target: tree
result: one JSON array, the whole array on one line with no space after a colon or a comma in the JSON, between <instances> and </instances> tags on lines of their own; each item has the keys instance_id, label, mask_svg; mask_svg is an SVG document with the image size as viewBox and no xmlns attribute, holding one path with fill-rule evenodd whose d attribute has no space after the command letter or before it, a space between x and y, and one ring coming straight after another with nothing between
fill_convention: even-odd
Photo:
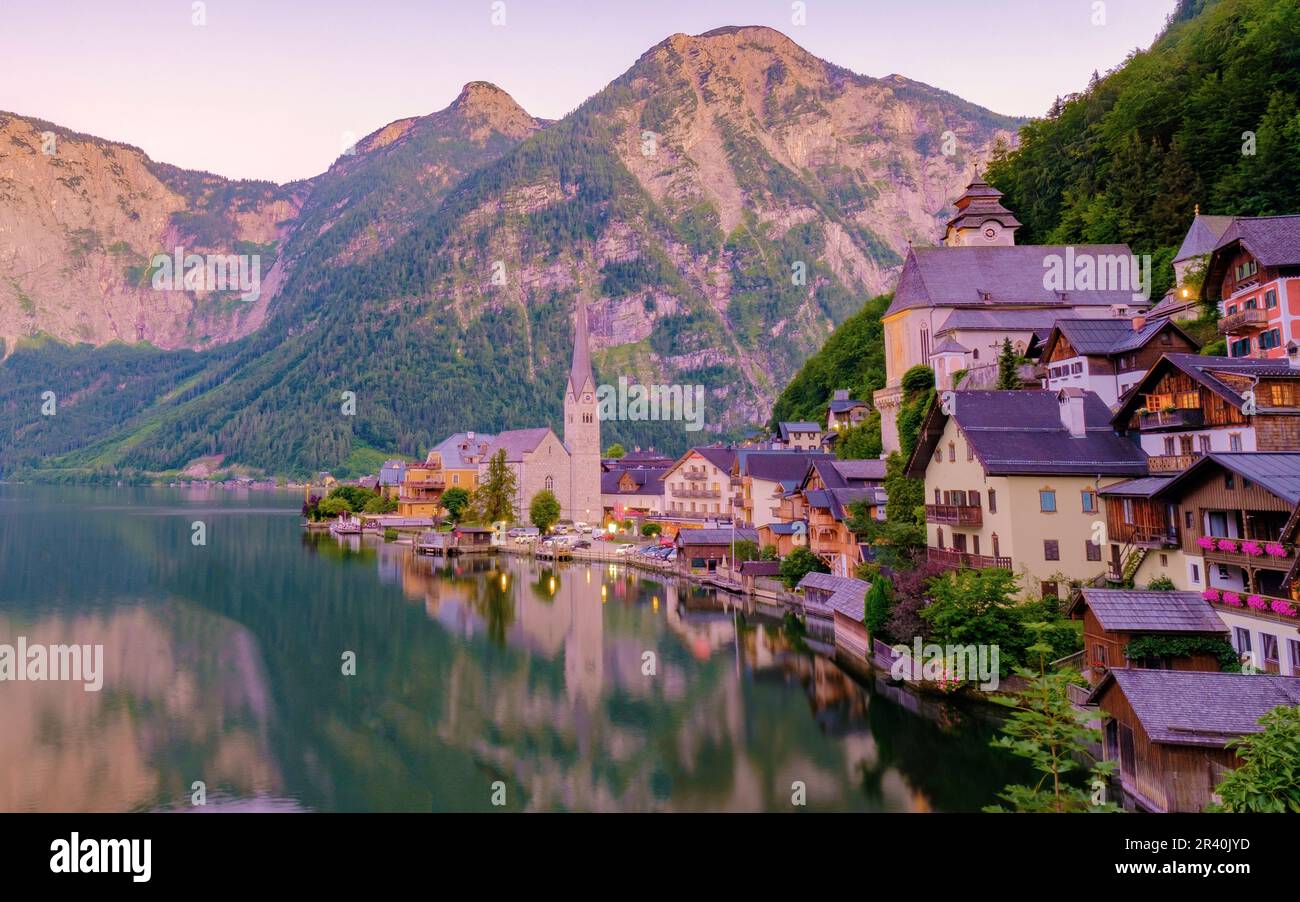
<instances>
[{"instance_id":1,"label":"tree","mask_svg":"<svg viewBox=\"0 0 1300 902\"><path fill-rule=\"evenodd\" d=\"M659 536L662 531L662 527L659 523L647 522L642 525L640 530L643 537L651 538Z\"/></svg>"},{"instance_id":2,"label":"tree","mask_svg":"<svg viewBox=\"0 0 1300 902\"><path fill-rule=\"evenodd\" d=\"M892 603L889 618L886 624L886 631L894 641L909 644L915 637L925 637L927 625L920 614L929 603L929 585L948 571L942 565L926 560L923 554L918 553L905 569L893 572Z\"/></svg>"},{"instance_id":3,"label":"tree","mask_svg":"<svg viewBox=\"0 0 1300 902\"><path fill-rule=\"evenodd\" d=\"M561 508L559 501L550 489L542 489L533 498L530 504L529 511L530 521L543 533L547 533L550 529L560 518Z\"/></svg>"},{"instance_id":4,"label":"tree","mask_svg":"<svg viewBox=\"0 0 1300 902\"><path fill-rule=\"evenodd\" d=\"M1012 709L1002 729L1003 734L990 744L1028 759L1042 776L1034 786L1017 784L1007 785L999 796L1019 812L1054 813L1097 811L1112 812L1119 810L1115 804L1104 801L1101 791L1115 762L1098 762L1091 770L1091 787L1080 787L1069 779L1070 773L1082 767L1079 762L1101 739L1101 731L1088 725L1098 714L1077 709L1070 701L1068 688L1077 678L1077 673L1068 669L1052 672L1046 671L1046 660L1052 648L1037 642L1028 649L1038 658L1037 670L1022 668L1017 671L1029 684L1014 696L994 695L991 700ZM984 809L993 812L1006 811L995 804Z\"/></svg>"},{"instance_id":5,"label":"tree","mask_svg":"<svg viewBox=\"0 0 1300 902\"><path fill-rule=\"evenodd\" d=\"M1264 728L1261 732L1246 735L1227 743L1242 760L1242 765L1231 771L1215 789L1222 803L1209 809L1224 812L1300 813L1300 706L1279 706L1262 715L1257 722Z\"/></svg>"},{"instance_id":6,"label":"tree","mask_svg":"<svg viewBox=\"0 0 1300 902\"><path fill-rule=\"evenodd\" d=\"M787 588L794 588L808 572L816 572L829 573L829 567L820 558L805 547L800 546L795 548L780 564L780 576Z\"/></svg>"},{"instance_id":7,"label":"tree","mask_svg":"<svg viewBox=\"0 0 1300 902\"><path fill-rule=\"evenodd\" d=\"M397 500L377 494L376 494L367 501L362 509L365 513L376 514L386 514L395 512L398 507Z\"/></svg>"},{"instance_id":8,"label":"tree","mask_svg":"<svg viewBox=\"0 0 1300 902\"><path fill-rule=\"evenodd\" d=\"M1018 360L1009 338L1005 338L997 361L998 373L996 388L1000 390L1014 390L1020 388L1020 382L1018 372Z\"/></svg>"},{"instance_id":9,"label":"tree","mask_svg":"<svg viewBox=\"0 0 1300 902\"><path fill-rule=\"evenodd\" d=\"M500 521L512 522L514 514L514 501L517 491L517 482L515 472L507 465L505 449L499 449L490 459L485 477L473 495L473 505L475 516L483 523L494 523Z\"/></svg>"},{"instance_id":10,"label":"tree","mask_svg":"<svg viewBox=\"0 0 1300 902\"><path fill-rule=\"evenodd\" d=\"M445 491L440 498L440 504L447 511L452 523L459 523L471 501L471 495L462 487L453 487Z\"/></svg>"},{"instance_id":11,"label":"tree","mask_svg":"<svg viewBox=\"0 0 1300 902\"><path fill-rule=\"evenodd\" d=\"M329 518L335 517L343 513L353 511L346 498L339 496L332 495L319 502L317 509L322 517Z\"/></svg>"},{"instance_id":12,"label":"tree","mask_svg":"<svg viewBox=\"0 0 1300 902\"><path fill-rule=\"evenodd\" d=\"M842 460L867 459L879 459L883 449L881 430L880 415L878 411L872 411L860 425L841 430L835 439L834 448L837 457Z\"/></svg>"},{"instance_id":13,"label":"tree","mask_svg":"<svg viewBox=\"0 0 1300 902\"><path fill-rule=\"evenodd\" d=\"M614 443L607 448L604 457L611 459L621 459L626 455L626 451L624 447L621 443Z\"/></svg>"},{"instance_id":14,"label":"tree","mask_svg":"<svg viewBox=\"0 0 1300 902\"><path fill-rule=\"evenodd\" d=\"M870 636L874 639L890 642L890 637L887 631L887 624L890 616L891 602L888 582L881 577L872 582L866 595L865 604L864 623Z\"/></svg>"},{"instance_id":15,"label":"tree","mask_svg":"<svg viewBox=\"0 0 1300 902\"><path fill-rule=\"evenodd\" d=\"M734 557L733 564L746 561L757 560L760 555L760 550L756 542L748 540L741 540L734 543Z\"/></svg>"}]
</instances>

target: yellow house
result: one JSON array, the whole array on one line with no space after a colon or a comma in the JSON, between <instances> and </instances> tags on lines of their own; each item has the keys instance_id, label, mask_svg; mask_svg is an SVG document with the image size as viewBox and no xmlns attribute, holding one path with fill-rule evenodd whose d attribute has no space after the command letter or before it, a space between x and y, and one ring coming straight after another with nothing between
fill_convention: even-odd
<instances>
[{"instance_id":1,"label":"yellow house","mask_svg":"<svg viewBox=\"0 0 1300 902\"><path fill-rule=\"evenodd\" d=\"M478 486L478 465L495 436L471 432L463 432L451 435L428 453L424 464L408 464L402 480L398 503L398 515L405 517L436 517L441 511L440 500L444 492L452 488L460 488L472 494Z\"/></svg>"},{"instance_id":2,"label":"yellow house","mask_svg":"<svg viewBox=\"0 0 1300 902\"><path fill-rule=\"evenodd\" d=\"M954 568L1006 568L1019 573L1024 595L1066 597L1070 582L1092 579L1106 572L1103 551L1105 527L1099 492L1110 483L1146 474L1146 456L1138 447L1115 434L1109 425L1110 411L1096 394L1072 388L1059 391L969 391L945 393L926 418L908 466L908 475L925 480L927 559Z\"/></svg>"}]
</instances>

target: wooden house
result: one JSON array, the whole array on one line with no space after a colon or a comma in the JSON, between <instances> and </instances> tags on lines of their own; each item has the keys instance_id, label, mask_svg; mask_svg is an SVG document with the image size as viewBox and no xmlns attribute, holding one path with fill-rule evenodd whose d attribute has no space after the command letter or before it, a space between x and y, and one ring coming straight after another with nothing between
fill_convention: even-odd
<instances>
[{"instance_id":1,"label":"wooden house","mask_svg":"<svg viewBox=\"0 0 1300 902\"><path fill-rule=\"evenodd\" d=\"M747 541L758 545L758 532L752 528L739 527L734 528L704 528L679 530L674 541L677 551L678 569L696 573L714 573L723 561L732 561L734 544Z\"/></svg>"},{"instance_id":2,"label":"wooden house","mask_svg":"<svg viewBox=\"0 0 1300 902\"><path fill-rule=\"evenodd\" d=\"M1265 675L1115 668L1108 671L1089 696L1089 702L1109 716L1103 728L1103 756L1117 765L1113 776L1122 790L1126 806L1154 812L1199 812L1214 800L1214 788L1230 769L1240 765L1240 758L1225 745L1232 739L1262 730L1257 720L1274 707L1300 705L1300 678Z\"/></svg>"},{"instance_id":3,"label":"wooden house","mask_svg":"<svg viewBox=\"0 0 1300 902\"><path fill-rule=\"evenodd\" d=\"M1166 353L1197 353L1199 344L1170 319L1155 319L1139 314L1130 319L1061 319L1056 323L1042 349L1041 358L1042 387L1052 390L1074 387L1095 392L1112 410L1124 394Z\"/></svg>"},{"instance_id":4,"label":"wooden house","mask_svg":"<svg viewBox=\"0 0 1300 902\"><path fill-rule=\"evenodd\" d=\"M796 588L802 595L800 607L810 634L826 638L834 637L837 643L842 643L865 657L869 644L864 623L865 596L871 585L866 581L819 572L810 572L803 577Z\"/></svg>"},{"instance_id":5,"label":"wooden house","mask_svg":"<svg viewBox=\"0 0 1300 902\"><path fill-rule=\"evenodd\" d=\"M1217 640L1226 646L1229 632L1205 599L1196 592L1082 588L1075 596L1069 610L1072 619L1083 620L1084 674L1094 686L1098 684L1107 670L1134 667L1181 670L1219 671L1220 659L1209 646L1188 655L1129 658L1129 646L1137 638L1154 636L1171 638Z\"/></svg>"}]
</instances>

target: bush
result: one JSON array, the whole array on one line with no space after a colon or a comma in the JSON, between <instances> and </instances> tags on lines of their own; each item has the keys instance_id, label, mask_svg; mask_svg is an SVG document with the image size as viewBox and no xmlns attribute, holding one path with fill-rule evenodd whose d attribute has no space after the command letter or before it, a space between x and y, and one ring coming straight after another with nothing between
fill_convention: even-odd
<instances>
[{"instance_id":1,"label":"bush","mask_svg":"<svg viewBox=\"0 0 1300 902\"><path fill-rule=\"evenodd\" d=\"M657 523L644 523L641 528L641 535L648 538L657 537L662 533L662 526Z\"/></svg>"},{"instance_id":2,"label":"bush","mask_svg":"<svg viewBox=\"0 0 1300 902\"><path fill-rule=\"evenodd\" d=\"M398 531L394 528L389 527L384 530L384 540L387 542L395 542L399 537Z\"/></svg>"},{"instance_id":3,"label":"bush","mask_svg":"<svg viewBox=\"0 0 1300 902\"><path fill-rule=\"evenodd\" d=\"M780 564L780 576L787 588L793 589L803 578L808 572L816 572L829 573L829 567L818 557L805 547L796 547Z\"/></svg>"}]
</instances>

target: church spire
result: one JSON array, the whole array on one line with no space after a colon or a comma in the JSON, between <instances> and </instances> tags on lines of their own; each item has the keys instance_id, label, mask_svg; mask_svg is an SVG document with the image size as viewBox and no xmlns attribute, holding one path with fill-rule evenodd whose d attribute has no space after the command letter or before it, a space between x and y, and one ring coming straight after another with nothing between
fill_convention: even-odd
<instances>
[{"instance_id":1,"label":"church spire","mask_svg":"<svg viewBox=\"0 0 1300 902\"><path fill-rule=\"evenodd\" d=\"M586 387L588 391L594 391L594 377L590 357L586 304L584 299L579 295L575 313L575 335L568 391L577 399Z\"/></svg>"}]
</instances>

